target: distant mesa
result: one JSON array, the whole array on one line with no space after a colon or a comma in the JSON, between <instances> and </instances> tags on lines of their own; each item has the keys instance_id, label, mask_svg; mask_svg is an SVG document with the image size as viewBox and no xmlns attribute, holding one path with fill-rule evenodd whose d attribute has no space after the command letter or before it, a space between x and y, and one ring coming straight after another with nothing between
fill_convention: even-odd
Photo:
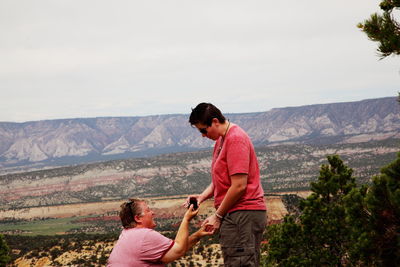
<instances>
[{"instance_id":1,"label":"distant mesa","mask_svg":"<svg viewBox=\"0 0 400 267\"><path fill-rule=\"evenodd\" d=\"M191 151L211 148L212 144L210 140L201 137L187 122L187 115L161 115L157 116L71 119L38 121L20 123L0 123L0 174L25 170L39 169L50 166L60 166L134 157L145 157L168 153ZM256 145L291 143L301 143L322 144L343 143L385 139L400 136L400 107L395 96L347 103L322 104L294 107L276 108L266 112L239 114L227 114L228 119L239 125L247 131Z\"/></svg>"}]
</instances>

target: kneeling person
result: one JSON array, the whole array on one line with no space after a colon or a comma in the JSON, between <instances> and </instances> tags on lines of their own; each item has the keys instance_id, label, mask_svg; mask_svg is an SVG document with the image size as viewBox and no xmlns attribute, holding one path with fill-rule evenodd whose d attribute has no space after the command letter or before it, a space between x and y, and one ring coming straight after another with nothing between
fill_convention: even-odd
<instances>
[{"instance_id":1,"label":"kneeling person","mask_svg":"<svg viewBox=\"0 0 400 267\"><path fill-rule=\"evenodd\" d=\"M124 228L121 233L117 242L113 249L108 261L108 266L112 267L132 266L138 267L143 266L166 266L163 264L171 262L183 256L193 245L199 241L201 237L212 234L209 232L205 231L205 227L200 228L197 232L189 236L189 221L197 215L198 210L193 210L192 206L187 210L183 218L174 241L153 230L156 225L153 218L154 214L144 200L136 199L131 199L121 205L120 216L121 221Z\"/></svg>"}]
</instances>

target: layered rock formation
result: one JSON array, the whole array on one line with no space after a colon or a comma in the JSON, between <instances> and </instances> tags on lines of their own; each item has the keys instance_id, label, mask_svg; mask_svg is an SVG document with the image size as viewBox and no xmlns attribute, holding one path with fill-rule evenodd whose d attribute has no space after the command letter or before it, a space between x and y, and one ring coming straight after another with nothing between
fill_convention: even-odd
<instances>
[{"instance_id":1,"label":"layered rock formation","mask_svg":"<svg viewBox=\"0 0 400 267\"><path fill-rule=\"evenodd\" d=\"M20 123L0 123L0 167L7 167L29 165L40 163L39 167L51 164L61 165L127 157L154 155L167 152L187 151L211 147L212 142L200 136L196 130L191 128L187 121L188 115L162 115L158 116L105 118L70 119L41 121ZM400 136L400 105L396 102L396 98L392 97L353 102L315 105L272 109L266 112L241 114L226 114L232 122L238 124L248 132L255 144L265 144L298 142L321 143L354 142L365 141Z\"/></svg>"}]
</instances>

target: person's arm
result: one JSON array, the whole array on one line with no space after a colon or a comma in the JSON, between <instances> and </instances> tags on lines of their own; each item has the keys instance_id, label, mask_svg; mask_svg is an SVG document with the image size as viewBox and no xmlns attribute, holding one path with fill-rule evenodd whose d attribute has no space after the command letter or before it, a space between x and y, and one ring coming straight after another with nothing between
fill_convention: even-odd
<instances>
[{"instance_id":1,"label":"person's arm","mask_svg":"<svg viewBox=\"0 0 400 267\"><path fill-rule=\"evenodd\" d=\"M221 204L218 208L216 212L219 215L223 217L229 211L245 192L247 187L247 183L248 175L246 174L237 174L230 176L231 180L231 185L226 194Z\"/></svg>"},{"instance_id":2,"label":"person's arm","mask_svg":"<svg viewBox=\"0 0 400 267\"><path fill-rule=\"evenodd\" d=\"M236 174L231 176L230 175L231 181L231 185L226 194L221 204L217 210L215 214L212 215L205 220L202 225L208 224L213 225L214 231L219 229L222 219L225 215L234 205L246 191L248 174Z\"/></svg>"},{"instance_id":3,"label":"person's arm","mask_svg":"<svg viewBox=\"0 0 400 267\"><path fill-rule=\"evenodd\" d=\"M168 263L173 261L181 257L187 252L189 243L189 237L188 239L189 231L189 223L192 218L198 213L198 209L194 211L192 206L190 206L188 210L186 212L183 218L181 223L174 241L173 245L161 259L162 263Z\"/></svg>"},{"instance_id":4,"label":"person's arm","mask_svg":"<svg viewBox=\"0 0 400 267\"><path fill-rule=\"evenodd\" d=\"M197 199L199 204L212 197L213 197L214 193L214 186L212 182L211 182L209 186L199 195Z\"/></svg>"}]
</instances>

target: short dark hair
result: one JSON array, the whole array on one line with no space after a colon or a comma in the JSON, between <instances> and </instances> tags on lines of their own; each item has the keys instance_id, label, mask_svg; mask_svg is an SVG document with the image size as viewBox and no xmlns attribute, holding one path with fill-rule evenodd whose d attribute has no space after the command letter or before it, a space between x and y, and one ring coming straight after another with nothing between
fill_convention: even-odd
<instances>
[{"instance_id":1,"label":"short dark hair","mask_svg":"<svg viewBox=\"0 0 400 267\"><path fill-rule=\"evenodd\" d=\"M122 225L125 229L134 228L137 224L135 220L135 216L137 215L141 215L143 212L140 203L144 203L146 201L138 199L132 198L127 202L124 202L124 203L120 205L120 211L119 215Z\"/></svg>"},{"instance_id":2,"label":"short dark hair","mask_svg":"<svg viewBox=\"0 0 400 267\"><path fill-rule=\"evenodd\" d=\"M224 123L226 119L225 118L217 107L210 103L199 103L194 109L193 108L189 118L189 123L192 125L199 123L209 126L211 126L213 118L217 118L220 123Z\"/></svg>"}]
</instances>

